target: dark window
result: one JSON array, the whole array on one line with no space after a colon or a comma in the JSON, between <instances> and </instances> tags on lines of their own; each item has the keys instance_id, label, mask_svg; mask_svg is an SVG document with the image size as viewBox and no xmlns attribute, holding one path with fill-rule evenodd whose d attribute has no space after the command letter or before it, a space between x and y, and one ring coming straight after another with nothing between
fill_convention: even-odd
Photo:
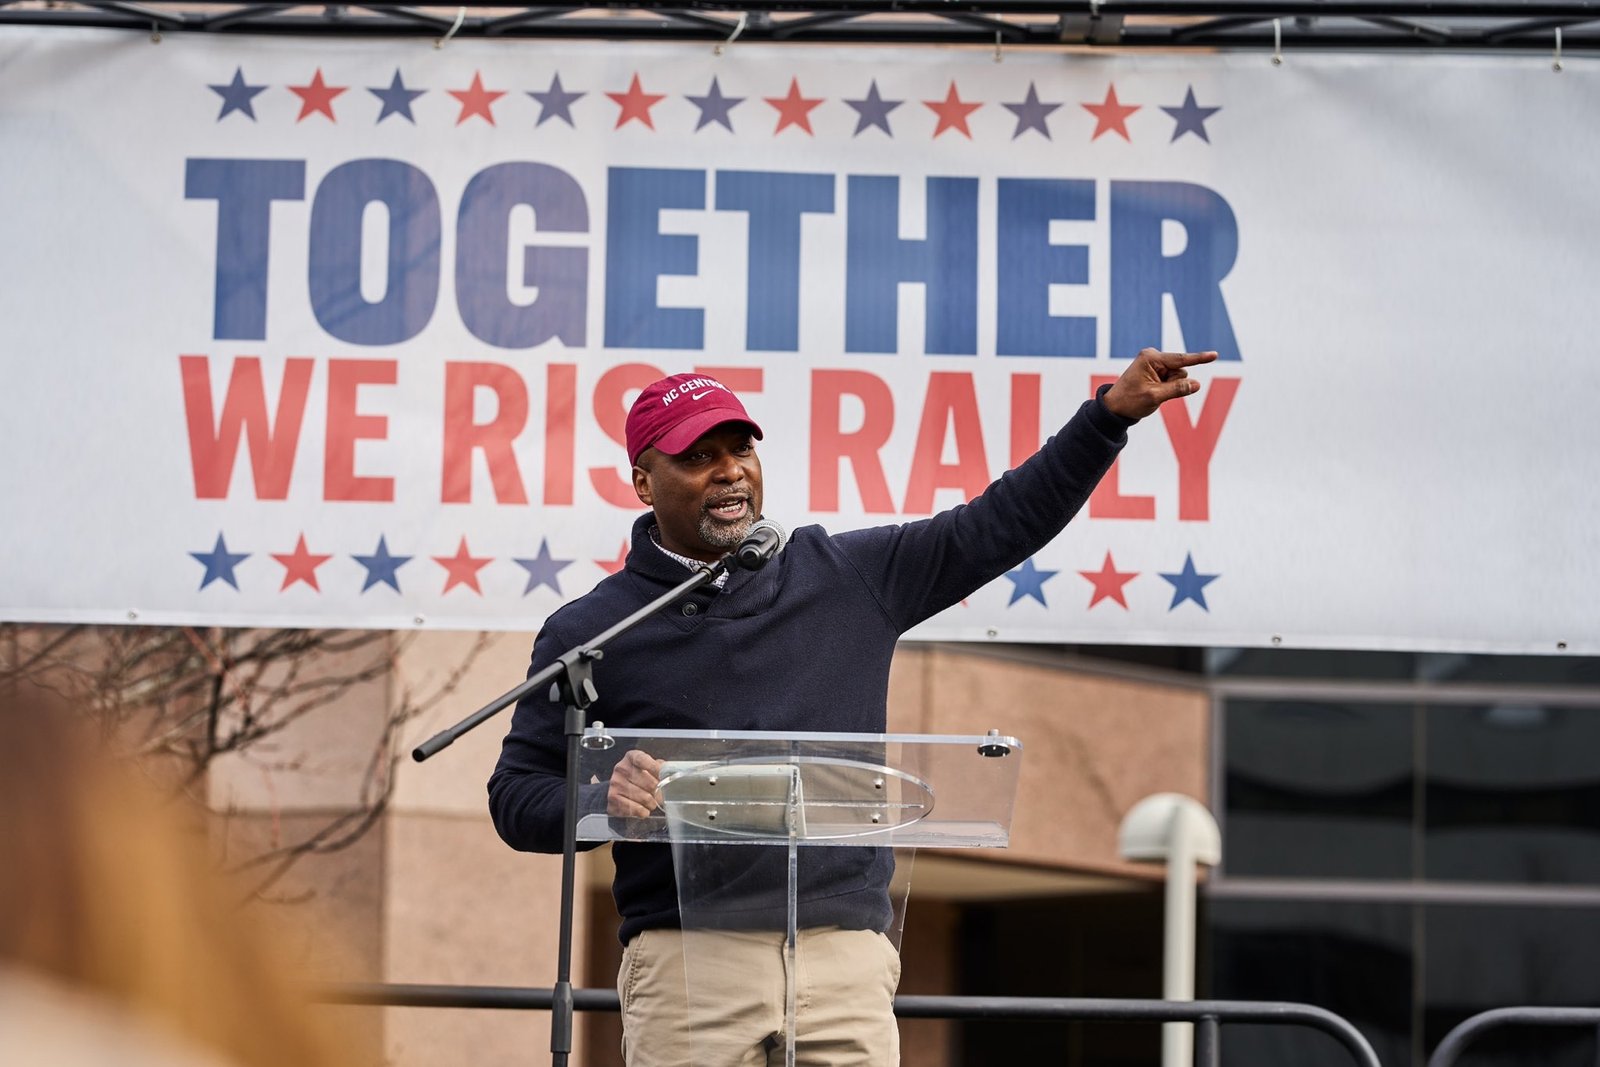
<instances>
[{"instance_id":1,"label":"dark window","mask_svg":"<svg viewBox=\"0 0 1600 1067\"><path fill-rule=\"evenodd\" d=\"M1471 1015L1493 1008L1520 1005L1593 1007L1600 999L1600 910L1565 907L1527 907L1438 905L1419 908L1424 960L1422 980L1424 1040L1429 1053L1452 1028ZM1594 1031L1583 1028L1519 1027L1487 1032L1461 1059L1462 1067L1593 1067L1598 1058Z\"/></svg>"},{"instance_id":2,"label":"dark window","mask_svg":"<svg viewBox=\"0 0 1600 1067\"><path fill-rule=\"evenodd\" d=\"M1231 677L1307 678L1345 680L1412 680L1415 670L1415 655L1403 652L1351 652L1305 649L1259 648L1213 648L1205 650L1207 674Z\"/></svg>"},{"instance_id":3,"label":"dark window","mask_svg":"<svg viewBox=\"0 0 1600 1067\"><path fill-rule=\"evenodd\" d=\"M966 908L960 925L960 992L965 995L1159 998L1162 979L1162 894L1154 887L1147 891L987 903ZM1159 1026L1041 1020L968 1021L961 1026L959 1063L975 1066L1049 1064L1065 1067L1145 1067L1160 1060Z\"/></svg>"},{"instance_id":4,"label":"dark window","mask_svg":"<svg viewBox=\"0 0 1600 1067\"><path fill-rule=\"evenodd\" d=\"M1425 876L1430 879L1533 884L1600 884L1600 709L1547 707L1528 702L1467 706L1430 706L1426 709Z\"/></svg>"},{"instance_id":5,"label":"dark window","mask_svg":"<svg viewBox=\"0 0 1600 1067\"><path fill-rule=\"evenodd\" d=\"M1508 1005L1591 1006L1600 1001L1600 908L1216 899L1207 906L1210 937L1209 996L1228 999L1286 1000L1317 1005L1345 1017L1367 1036L1385 1067L1421 1067L1449 1030L1473 1014ZM1596 1034L1589 1028L1519 1027L1487 1032L1462 1058L1463 1067L1592 1067L1597 1060ZM1293 1028L1228 1025L1223 1030L1223 1062L1228 1065L1293 1064L1297 1067L1347 1067L1349 1054L1323 1035Z\"/></svg>"},{"instance_id":6,"label":"dark window","mask_svg":"<svg viewBox=\"0 0 1600 1067\"><path fill-rule=\"evenodd\" d=\"M1225 779L1224 868L1230 876L1406 879L1413 873L1416 778L1414 708L1405 705L1266 700L1229 700L1225 717Z\"/></svg>"},{"instance_id":7,"label":"dark window","mask_svg":"<svg viewBox=\"0 0 1600 1067\"><path fill-rule=\"evenodd\" d=\"M1571 685L1600 686L1600 657L1478 655L1454 654L1423 654L1418 656L1419 666L1418 677L1433 681L1467 683Z\"/></svg>"},{"instance_id":8,"label":"dark window","mask_svg":"<svg viewBox=\"0 0 1600 1067\"><path fill-rule=\"evenodd\" d=\"M1411 1063L1413 948L1412 908L1408 905L1274 900L1212 900L1209 905L1210 949L1210 988L1205 995L1226 999L1290 1001L1317 1005L1345 1017L1369 1040L1383 1065L1394 1067ZM1222 1027L1222 1062L1233 1067L1281 1064L1302 1067L1350 1067L1350 1053L1329 1036L1302 1027L1229 1025Z\"/></svg>"},{"instance_id":9,"label":"dark window","mask_svg":"<svg viewBox=\"0 0 1600 1067\"><path fill-rule=\"evenodd\" d=\"M1305 897L1229 897L1225 879L1207 902L1209 996L1304 1001L1344 1015L1368 1036L1386 1067L1421 1067L1450 1028L1482 1010L1515 1005L1600 1004L1600 907L1492 904L1500 886L1600 886L1600 706L1572 707L1536 699L1445 703L1427 699L1443 685L1473 699L1469 686L1594 686L1600 682L1600 658L1216 649L1206 652L1206 671L1213 676L1295 678L1417 682L1417 700L1372 704L1356 700L1226 699L1221 727L1222 820L1226 877L1303 879ZM1591 1067L1600 1060L1594 1029L1520 1028L1491 1031L1462 1058L1463 1067ZM1349 1063L1346 1053L1326 1037L1287 1029L1230 1026L1223 1029L1223 1061L1229 1064L1291 1063L1303 1067ZM1475 883L1473 903L1312 899L1323 879Z\"/></svg>"},{"instance_id":10,"label":"dark window","mask_svg":"<svg viewBox=\"0 0 1600 1067\"><path fill-rule=\"evenodd\" d=\"M1418 653L1395 651L1343 651L1307 649L1222 647L1203 649L1204 672L1213 676L1382 681L1416 681L1449 683L1600 685L1600 657L1548 656L1512 656L1456 653Z\"/></svg>"}]
</instances>

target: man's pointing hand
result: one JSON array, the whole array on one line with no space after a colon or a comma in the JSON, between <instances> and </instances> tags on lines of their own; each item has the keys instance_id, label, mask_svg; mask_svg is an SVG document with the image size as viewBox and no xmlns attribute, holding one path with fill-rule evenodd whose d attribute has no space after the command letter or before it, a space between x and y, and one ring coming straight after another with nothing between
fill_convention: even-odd
<instances>
[{"instance_id":1,"label":"man's pointing hand","mask_svg":"<svg viewBox=\"0 0 1600 1067\"><path fill-rule=\"evenodd\" d=\"M1165 401L1187 396L1199 390L1200 383L1189 378L1186 368L1215 361L1219 353L1214 351L1195 353L1169 353L1147 348L1142 350L1102 398L1106 407L1115 414L1131 419L1140 419L1151 414Z\"/></svg>"}]
</instances>

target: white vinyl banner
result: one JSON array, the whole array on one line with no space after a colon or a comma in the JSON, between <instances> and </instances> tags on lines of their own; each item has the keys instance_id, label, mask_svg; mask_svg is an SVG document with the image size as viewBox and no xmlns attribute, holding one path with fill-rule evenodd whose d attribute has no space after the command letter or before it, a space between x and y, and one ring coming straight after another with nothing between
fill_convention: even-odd
<instances>
[{"instance_id":1,"label":"white vinyl banner","mask_svg":"<svg viewBox=\"0 0 1600 1067\"><path fill-rule=\"evenodd\" d=\"M941 639L1256 645L1600 654L1600 385L1592 352L1600 329L1600 62L1542 57L1171 55L1096 55L956 49L603 44L170 36L53 29L0 30L0 619L527 629L619 567L637 503L620 439L627 404L661 373L700 370L737 390L761 426L768 516L843 529L911 520L959 504L1027 455L1143 346L1220 352L1197 395L1145 421L1093 499L1052 545L913 633Z\"/></svg>"}]
</instances>

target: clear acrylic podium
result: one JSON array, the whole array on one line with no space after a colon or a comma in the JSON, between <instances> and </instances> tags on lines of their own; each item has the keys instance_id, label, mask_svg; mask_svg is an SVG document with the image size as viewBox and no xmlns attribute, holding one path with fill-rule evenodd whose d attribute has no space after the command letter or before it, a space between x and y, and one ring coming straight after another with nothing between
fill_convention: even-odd
<instances>
[{"instance_id":1,"label":"clear acrylic podium","mask_svg":"<svg viewBox=\"0 0 1600 1067\"><path fill-rule=\"evenodd\" d=\"M773 993L781 1003L783 1062L794 1065L796 1040L806 1040L806 1020L797 1017L806 931L832 927L881 933L898 952L915 848L1006 847L1022 755L1019 741L992 731L986 736L840 734L767 732L611 730L598 723L586 730L580 743L578 840L671 846L683 929L684 979L689 1009L679 1041L692 1067L729 1067L733 1054L719 1045L718 1018L730 982L749 983L750 977L727 973L738 940L740 958L747 958L752 938L771 942ZM662 761L657 809L647 818L612 818L605 811L607 784L617 760L636 748Z\"/></svg>"}]
</instances>

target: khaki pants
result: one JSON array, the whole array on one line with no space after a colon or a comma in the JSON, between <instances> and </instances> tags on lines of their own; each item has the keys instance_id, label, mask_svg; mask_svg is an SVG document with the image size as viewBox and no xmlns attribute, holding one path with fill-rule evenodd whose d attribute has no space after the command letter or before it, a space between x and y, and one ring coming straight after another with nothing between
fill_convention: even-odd
<instances>
[{"instance_id":1,"label":"khaki pants","mask_svg":"<svg viewBox=\"0 0 1600 1067\"><path fill-rule=\"evenodd\" d=\"M628 1067L759 1067L784 1064L785 975L782 932L649 930L636 935L626 947L618 979L623 1021L623 1055ZM801 931L797 948L796 1064L806 1067L897 1067L900 1040L891 1005L900 974L899 955L884 934L823 928ZM686 980L686 945L690 971Z\"/></svg>"}]
</instances>

